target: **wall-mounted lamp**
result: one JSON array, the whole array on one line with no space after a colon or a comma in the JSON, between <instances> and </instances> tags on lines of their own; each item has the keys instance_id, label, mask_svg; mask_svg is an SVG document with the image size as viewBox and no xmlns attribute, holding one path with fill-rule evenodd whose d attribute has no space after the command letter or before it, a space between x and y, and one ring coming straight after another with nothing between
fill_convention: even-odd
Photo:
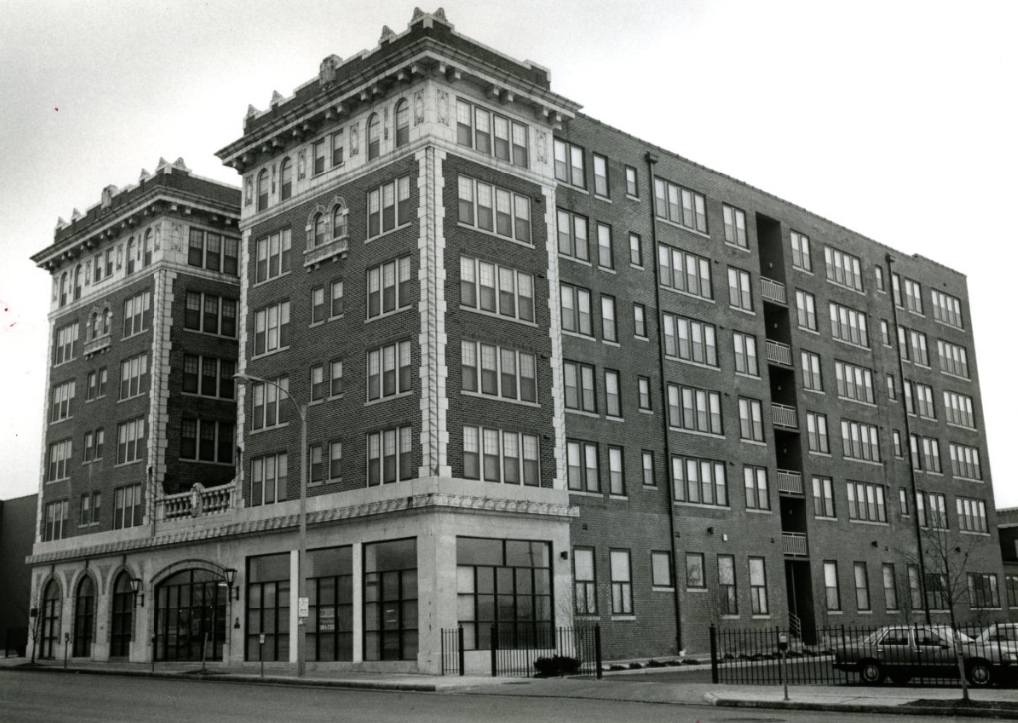
<instances>
[{"instance_id":1,"label":"wall-mounted lamp","mask_svg":"<svg viewBox=\"0 0 1018 723\"><path fill-rule=\"evenodd\" d=\"M129 580L131 589L135 599L135 607L144 607L144 594L141 590L142 586L142 582L141 578L132 578Z\"/></svg>"},{"instance_id":2,"label":"wall-mounted lamp","mask_svg":"<svg viewBox=\"0 0 1018 723\"><path fill-rule=\"evenodd\" d=\"M235 629L240 629L241 625L240 627L239 617L235 617L235 621L233 625L234 630Z\"/></svg>"},{"instance_id":3,"label":"wall-mounted lamp","mask_svg":"<svg viewBox=\"0 0 1018 723\"><path fill-rule=\"evenodd\" d=\"M224 572L228 589L228 594L231 599L239 601L239 588L235 588L234 584L236 578L237 570L233 568L226 568Z\"/></svg>"}]
</instances>

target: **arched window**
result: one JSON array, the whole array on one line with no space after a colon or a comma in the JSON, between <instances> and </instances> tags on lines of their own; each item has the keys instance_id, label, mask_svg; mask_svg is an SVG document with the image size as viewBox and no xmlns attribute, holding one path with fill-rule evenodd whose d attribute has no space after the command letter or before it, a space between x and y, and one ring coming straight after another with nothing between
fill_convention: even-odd
<instances>
[{"instance_id":1,"label":"arched window","mask_svg":"<svg viewBox=\"0 0 1018 723\"><path fill-rule=\"evenodd\" d=\"M103 313L102 330L102 335L109 335L111 331L111 317L112 317L110 309L106 308Z\"/></svg>"},{"instance_id":2,"label":"arched window","mask_svg":"<svg viewBox=\"0 0 1018 723\"><path fill-rule=\"evenodd\" d=\"M134 272L136 260L136 248L135 239L132 235L129 240L127 246L126 273L128 275Z\"/></svg>"},{"instance_id":3,"label":"arched window","mask_svg":"<svg viewBox=\"0 0 1018 723\"><path fill-rule=\"evenodd\" d=\"M347 235L346 215L344 207L337 205L333 212L333 238L338 239Z\"/></svg>"},{"instance_id":4,"label":"arched window","mask_svg":"<svg viewBox=\"0 0 1018 723\"><path fill-rule=\"evenodd\" d=\"M152 230L149 229L145 232L143 244L143 268L152 264Z\"/></svg>"},{"instance_id":5,"label":"arched window","mask_svg":"<svg viewBox=\"0 0 1018 723\"><path fill-rule=\"evenodd\" d=\"M292 163L290 158L285 158L280 167L280 196L281 200L286 200L290 198L292 194Z\"/></svg>"},{"instance_id":6,"label":"arched window","mask_svg":"<svg viewBox=\"0 0 1018 723\"><path fill-rule=\"evenodd\" d=\"M395 143L396 147L401 147L409 142L409 104L407 100L403 99L397 105L395 113Z\"/></svg>"},{"instance_id":7,"label":"arched window","mask_svg":"<svg viewBox=\"0 0 1018 723\"><path fill-rule=\"evenodd\" d=\"M89 657L91 653L91 648L93 637L95 610L95 587L90 575L85 575L80 582L75 600L73 657Z\"/></svg>"},{"instance_id":8,"label":"arched window","mask_svg":"<svg viewBox=\"0 0 1018 723\"><path fill-rule=\"evenodd\" d=\"M261 211L266 209L268 204L268 173L267 169L262 169L257 178L257 211Z\"/></svg>"},{"instance_id":9,"label":"arched window","mask_svg":"<svg viewBox=\"0 0 1018 723\"><path fill-rule=\"evenodd\" d=\"M367 141L368 161L373 160L379 156L380 148L380 137L379 139L380 125L379 117L376 112L369 119L367 127Z\"/></svg>"},{"instance_id":10,"label":"arched window","mask_svg":"<svg viewBox=\"0 0 1018 723\"><path fill-rule=\"evenodd\" d=\"M315 215L313 228L314 238L314 246L319 246L325 243L325 215L321 213Z\"/></svg>"},{"instance_id":11,"label":"arched window","mask_svg":"<svg viewBox=\"0 0 1018 723\"><path fill-rule=\"evenodd\" d=\"M125 570L118 575L114 586L112 606L110 653L111 657L125 657L129 655L133 629L133 619L134 597L131 587L129 574Z\"/></svg>"},{"instance_id":12,"label":"arched window","mask_svg":"<svg viewBox=\"0 0 1018 723\"><path fill-rule=\"evenodd\" d=\"M82 292L82 267L79 263L75 269L74 274L74 300L80 299Z\"/></svg>"},{"instance_id":13,"label":"arched window","mask_svg":"<svg viewBox=\"0 0 1018 723\"><path fill-rule=\"evenodd\" d=\"M60 306L63 307L67 302L67 292L68 276L67 272L62 272L60 280Z\"/></svg>"},{"instance_id":14,"label":"arched window","mask_svg":"<svg viewBox=\"0 0 1018 723\"><path fill-rule=\"evenodd\" d=\"M61 608L59 587L55 580L50 580L45 588L41 613L42 617L42 628L40 638L41 648L39 658L55 658L60 636L60 622Z\"/></svg>"},{"instance_id":15,"label":"arched window","mask_svg":"<svg viewBox=\"0 0 1018 723\"><path fill-rule=\"evenodd\" d=\"M88 328L88 341L96 340L101 332L99 324L99 315L98 311L94 311L89 317Z\"/></svg>"}]
</instances>

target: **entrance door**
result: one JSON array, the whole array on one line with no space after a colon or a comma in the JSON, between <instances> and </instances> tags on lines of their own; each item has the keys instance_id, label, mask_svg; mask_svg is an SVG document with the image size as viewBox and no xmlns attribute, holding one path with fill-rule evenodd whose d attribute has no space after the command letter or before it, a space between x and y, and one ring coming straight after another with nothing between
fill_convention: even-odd
<instances>
[{"instance_id":1,"label":"entrance door","mask_svg":"<svg viewBox=\"0 0 1018 723\"><path fill-rule=\"evenodd\" d=\"M226 620L227 589L220 575L206 570L192 569L177 573L160 584L156 590L156 659L161 660L200 661L204 659L210 661L222 660L225 640Z\"/></svg>"}]
</instances>

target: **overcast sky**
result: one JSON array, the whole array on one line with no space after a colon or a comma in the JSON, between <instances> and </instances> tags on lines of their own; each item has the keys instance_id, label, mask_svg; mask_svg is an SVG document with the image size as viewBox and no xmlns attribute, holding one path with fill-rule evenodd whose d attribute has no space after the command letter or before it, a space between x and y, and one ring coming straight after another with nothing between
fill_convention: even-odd
<instances>
[{"instance_id":1,"label":"overcast sky","mask_svg":"<svg viewBox=\"0 0 1018 723\"><path fill-rule=\"evenodd\" d=\"M458 31L518 59L529 59L551 69L553 90L579 103L597 119L767 191L906 253L919 253L967 274L997 507L1018 506L1018 485L1008 472L1010 447L1018 437L1018 387L1007 376L1018 346L1012 301L1018 255L1010 211L1018 194L1015 82L1018 77L1018 2L778 2L543 0L445 0L446 15ZM103 186L136 183L142 167L152 172L160 156L183 159L198 174L240 185L236 172L221 166L214 152L240 136L247 104L267 108L273 89L285 95L316 75L320 60L331 53L346 58L377 43L383 24L402 33L413 14L414 2L327 0L116 0L0 0L0 378L0 500L37 491L43 419L49 277L28 258L52 242L56 219L98 203Z\"/></svg>"}]
</instances>

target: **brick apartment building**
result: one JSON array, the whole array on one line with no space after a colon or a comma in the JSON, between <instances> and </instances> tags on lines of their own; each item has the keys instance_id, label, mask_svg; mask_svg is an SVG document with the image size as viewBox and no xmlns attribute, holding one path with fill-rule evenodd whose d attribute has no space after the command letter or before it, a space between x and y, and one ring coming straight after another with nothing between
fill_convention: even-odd
<instances>
[{"instance_id":1,"label":"brick apartment building","mask_svg":"<svg viewBox=\"0 0 1018 723\"><path fill-rule=\"evenodd\" d=\"M899 621L927 607L945 621L938 569L917 547L963 547L973 606L981 616L1003 617L1002 572L965 277L920 256L905 256L806 211L580 114L578 104L552 92L547 69L510 58L456 33L442 12L416 13L403 34L384 29L378 47L346 59L327 57L315 78L261 112L249 107L242 136L217 154L243 177L236 275L190 264L184 227L200 219L203 231L235 240L225 188L206 183L201 212L159 201L163 246L134 282L117 267L114 292L90 287L72 301L74 267L145 229L140 210L107 224L94 208L35 259L54 273L52 392L101 364L111 369L109 405L119 420L115 373L131 354L152 354L150 389L131 412L149 428L142 464L89 466L78 446L92 418L78 396L73 420L48 422L35 569L36 589L56 588L50 628L91 626L92 658L109 656L124 565L145 597L127 649L132 660L196 658L293 663L300 633L311 665L440 672L441 630L464 627L468 669L485 667L493 622L527 642L549 627L599 622L608 659L704 651L709 623L762 627ZM122 302L148 288L158 323L129 350L118 342L94 357L64 327L87 331L90 310L110 297L116 330ZM237 297L237 403L204 398L205 358L228 358L222 311ZM117 489L140 484L141 525L116 530ZM299 615L301 478L306 464L307 620ZM105 498L95 528L75 523L92 479ZM187 355L201 357L199 396L185 395ZM50 481L54 445L71 438L65 472ZM167 168L153 179L200 183L185 172ZM97 587L91 604L77 591L86 576Z\"/></svg>"}]
</instances>

